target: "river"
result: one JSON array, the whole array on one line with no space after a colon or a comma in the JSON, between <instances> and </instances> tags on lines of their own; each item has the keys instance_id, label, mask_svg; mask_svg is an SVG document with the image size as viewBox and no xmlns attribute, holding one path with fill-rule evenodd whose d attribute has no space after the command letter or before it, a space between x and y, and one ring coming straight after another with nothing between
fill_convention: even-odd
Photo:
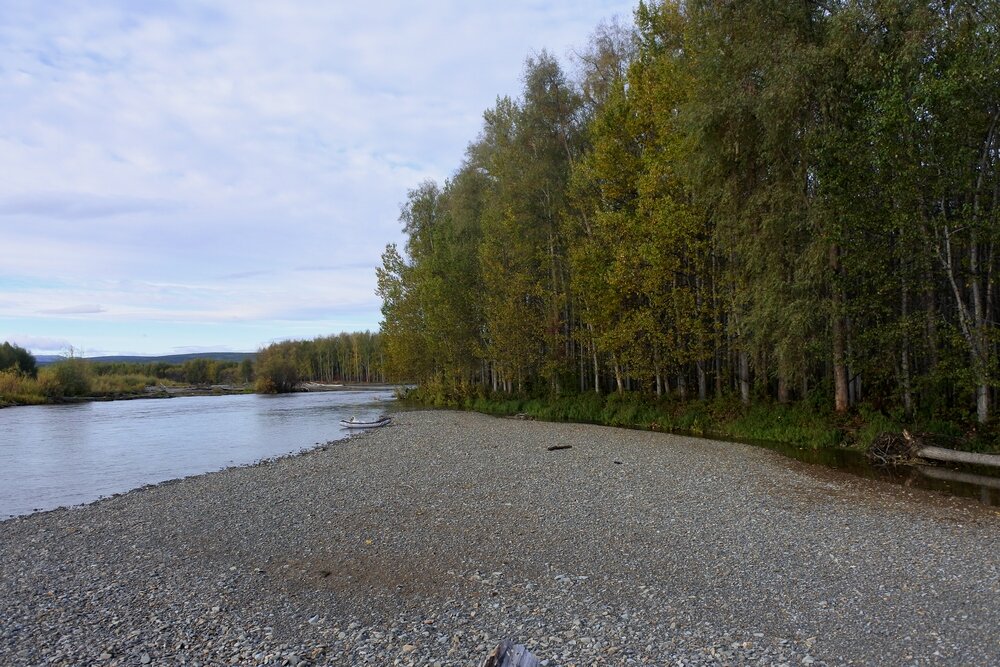
<instances>
[{"instance_id":1,"label":"river","mask_svg":"<svg viewBox=\"0 0 1000 667\"><path fill-rule=\"evenodd\" d=\"M253 462L298 451L350 435L338 423L341 418L357 415L361 420L386 412L393 391L383 388L264 396L251 394L98 402L0 409L0 519L92 501L149 484Z\"/></svg>"},{"instance_id":2,"label":"river","mask_svg":"<svg viewBox=\"0 0 1000 667\"><path fill-rule=\"evenodd\" d=\"M393 396L389 388L287 394L275 396L243 395L184 397L7 408L0 411L0 519L89 502L145 485L244 464L299 451L350 435L337 422L351 414L365 420L387 411ZM767 447L804 462L835 468L857 475L974 498L987 505L1000 505L1000 479L980 470L973 474L960 467L933 466L871 467L859 452L833 448L816 450L772 443L749 443Z\"/></svg>"}]
</instances>

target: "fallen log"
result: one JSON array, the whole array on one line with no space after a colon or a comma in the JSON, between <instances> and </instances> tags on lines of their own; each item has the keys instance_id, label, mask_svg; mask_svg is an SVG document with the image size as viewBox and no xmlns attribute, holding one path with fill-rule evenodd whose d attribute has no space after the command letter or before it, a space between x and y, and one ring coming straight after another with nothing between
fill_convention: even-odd
<instances>
[{"instance_id":1,"label":"fallen log","mask_svg":"<svg viewBox=\"0 0 1000 667\"><path fill-rule=\"evenodd\" d=\"M904 430L901 435L893 433L883 433L872 442L867 453L868 458L877 464L892 465L917 463L916 459L922 459L954 463L961 463L994 467L1000 467L1000 455L961 451L926 445L923 437L915 436Z\"/></svg>"},{"instance_id":2,"label":"fallen log","mask_svg":"<svg viewBox=\"0 0 1000 667\"><path fill-rule=\"evenodd\" d=\"M481 667L540 667L540 661L526 649L524 645L514 643L509 639L504 639L484 660Z\"/></svg>"},{"instance_id":3,"label":"fallen log","mask_svg":"<svg viewBox=\"0 0 1000 667\"><path fill-rule=\"evenodd\" d=\"M917 457L927 459L947 462L962 463L995 467L1000 467L1000 455L978 453L953 450L938 447L928 446L916 448L913 454Z\"/></svg>"}]
</instances>

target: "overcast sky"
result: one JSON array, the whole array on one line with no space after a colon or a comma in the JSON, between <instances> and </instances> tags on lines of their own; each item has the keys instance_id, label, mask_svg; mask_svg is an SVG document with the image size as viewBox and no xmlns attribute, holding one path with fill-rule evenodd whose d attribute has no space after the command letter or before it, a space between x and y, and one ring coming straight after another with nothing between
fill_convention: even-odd
<instances>
[{"instance_id":1,"label":"overcast sky","mask_svg":"<svg viewBox=\"0 0 1000 667\"><path fill-rule=\"evenodd\" d=\"M545 47L564 61L573 48L582 48L599 20L631 15L632 0L541 0L400 2L224 1L220 2L0 0L0 336L40 354L61 353L71 346L85 355L170 353L209 350L251 351L272 341L379 327L374 271L386 243L401 240L398 212L407 190L428 177L441 181L459 166L465 147L479 131L483 111L501 94L518 95L525 56Z\"/></svg>"}]
</instances>

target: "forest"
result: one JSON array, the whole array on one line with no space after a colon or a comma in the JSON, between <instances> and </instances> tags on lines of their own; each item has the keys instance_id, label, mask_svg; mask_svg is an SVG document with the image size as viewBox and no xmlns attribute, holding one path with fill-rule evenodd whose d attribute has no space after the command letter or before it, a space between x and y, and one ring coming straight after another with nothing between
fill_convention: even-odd
<instances>
[{"instance_id":1,"label":"forest","mask_svg":"<svg viewBox=\"0 0 1000 667\"><path fill-rule=\"evenodd\" d=\"M258 351L255 367L256 391L263 393L281 393L293 391L300 382L309 381L323 383L381 383L386 381L382 370L383 356L379 333L365 332L342 333L308 340L290 340L272 344Z\"/></svg>"},{"instance_id":2,"label":"forest","mask_svg":"<svg viewBox=\"0 0 1000 667\"><path fill-rule=\"evenodd\" d=\"M570 396L642 396L650 401L731 402L741 406L793 404L835 418L865 411L905 424L951 423L973 430L996 421L1000 310L995 289L1000 227L1000 2L883 0L781 1L664 0L639 2L631 20L601 23L566 67L545 50L527 57L520 97L498 97L454 173L443 183L417 183L401 207L405 246L387 245L378 273L385 369L391 378L415 381L428 402L461 404L475 397L531 397L551 401Z\"/></svg>"},{"instance_id":3,"label":"forest","mask_svg":"<svg viewBox=\"0 0 1000 667\"><path fill-rule=\"evenodd\" d=\"M367 331L335 334L308 340L288 340L269 344L250 357L237 361L199 357L181 363L106 361L94 361L71 354L59 361L39 368L35 358L28 350L9 342L0 343L0 406L42 404L82 398L120 398L148 394L150 389L189 387L213 388L219 391L256 391L260 393L284 393L300 390L302 382L337 383L378 383L385 382L380 334Z\"/></svg>"}]
</instances>

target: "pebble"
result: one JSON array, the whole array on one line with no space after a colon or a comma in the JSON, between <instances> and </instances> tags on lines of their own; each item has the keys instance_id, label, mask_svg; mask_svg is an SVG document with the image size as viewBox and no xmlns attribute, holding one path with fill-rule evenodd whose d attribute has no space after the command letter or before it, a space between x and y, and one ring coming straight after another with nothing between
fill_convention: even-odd
<instances>
[{"instance_id":1,"label":"pebble","mask_svg":"<svg viewBox=\"0 0 1000 667\"><path fill-rule=\"evenodd\" d=\"M437 667L475 665L505 636L525 645L546 665L653 665L999 664L1000 650L993 630L1000 622L1000 518L979 505L809 467L748 446L595 426L498 419L470 413L419 411L398 413L392 426L302 454L130 492L79 508L42 513L0 521L0 665L153 664L218 665L405 665ZM546 451L552 443L573 445L561 452Z\"/></svg>"}]
</instances>

